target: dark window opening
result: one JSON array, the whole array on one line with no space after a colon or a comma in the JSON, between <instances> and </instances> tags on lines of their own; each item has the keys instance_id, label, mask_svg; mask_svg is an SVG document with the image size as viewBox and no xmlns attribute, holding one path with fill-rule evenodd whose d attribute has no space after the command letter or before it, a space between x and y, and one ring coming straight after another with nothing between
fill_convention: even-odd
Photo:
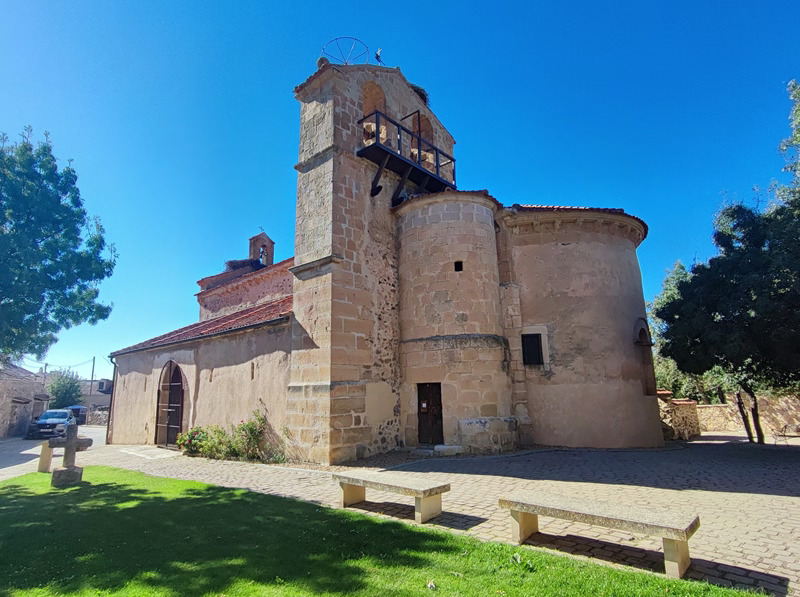
<instances>
[{"instance_id":1,"label":"dark window opening","mask_svg":"<svg viewBox=\"0 0 800 597\"><path fill-rule=\"evenodd\" d=\"M523 334L522 337L523 365L543 365L544 363L542 345L542 334Z\"/></svg>"},{"instance_id":2,"label":"dark window opening","mask_svg":"<svg viewBox=\"0 0 800 597\"><path fill-rule=\"evenodd\" d=\"M461 261L455 261L454 264L454 271L459 272L463 271L463 262Z\"/></svg>"}]
</instances>

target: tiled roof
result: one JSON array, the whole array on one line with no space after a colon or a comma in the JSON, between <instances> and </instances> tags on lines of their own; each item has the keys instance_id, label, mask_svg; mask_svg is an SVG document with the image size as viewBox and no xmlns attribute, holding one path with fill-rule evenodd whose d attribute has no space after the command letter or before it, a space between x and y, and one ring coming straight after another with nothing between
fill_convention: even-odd
<instances>
[{"instance_id":1,"label":"tiled roof","mask_svg":"<svg viewBox=\"0 0 800 597\"><path fill-rule=\"evenodd\" d=\"M110 356L115 356L179 343L243 329L286 317L291 313L293 296L289 295L285 297L241 310L231 314L193 324L114 352Z\"/></svg>"},{"instance_id":2,"label":"tiled roof","mask_svg":"<svg viewBox=\"0 0 800 597\"><path fill-rule=\"evenodd\" d=\"M0 362L0 378L24 380L36 379L36 374L14 364L9 362Z\"/></svg>"},{"instance_id":3,"label":"tiled roof","mask_svg":"<svg viewBox=\"0 0 800 597\"><path fill-rule=\"evenodd\" d=\"M520 211L535 212L594 212L623 215L632 218L641 224L644 228L645 237L648 232L648 226L642 219L627 213L622 208L608 208L592 207L570 206L542 205L515 204L509 208Z\"/></svg>"}]
</instances>

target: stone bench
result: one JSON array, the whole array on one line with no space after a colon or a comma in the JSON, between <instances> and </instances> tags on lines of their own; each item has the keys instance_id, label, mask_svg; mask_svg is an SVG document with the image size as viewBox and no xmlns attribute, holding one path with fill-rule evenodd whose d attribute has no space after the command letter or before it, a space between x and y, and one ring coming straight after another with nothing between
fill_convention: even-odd
<instances>
[{"instance_id":1,"label":"stone bench","mask_svg":"<svg viewBox=\"0 0 800 597\"><path fill-rule=\"evenodd\" d=\"M512 539L521 545L532 533L538 532L538 516L540 515L653 536L660 536L663 540L666 576L674 578L681 578L690 564L688 540L699 527L699 518L695 515L666 510L591 500L539 491L515 493L499 500L499 506L510 510L512 521Z\"/></svg>"},{"instance_id":2,"label":"stone bench","mask_svg":"<svg viewBox=\"0 0 800 597\"><path fill-rule=\"evenodd\" d=\"M434 482L418 477L389 472L354 471L345 473L333 473L332 478L339 483L341 490L341 508L346 507L356 503L365 501L367 488L408 496L413 496L415 500L415 520L419 523L423 523L442 513L441 494L450 490L450 485Z\"/></svg>"}]
</instances>

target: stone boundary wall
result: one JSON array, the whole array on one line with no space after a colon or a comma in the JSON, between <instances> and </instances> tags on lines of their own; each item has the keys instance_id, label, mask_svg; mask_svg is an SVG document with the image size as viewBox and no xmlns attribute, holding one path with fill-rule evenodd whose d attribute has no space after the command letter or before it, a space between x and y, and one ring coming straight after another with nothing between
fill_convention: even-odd
<instances>
[{"instance_id":1,"label":"stone boundary wall","mask_svg":"<svg viewBox=\"0 0 800 597\"><path fill-rule=\"evenodd\" d=\"M800 424L800 396L783 396L779 397L763 396L758 396L760 418L765 435L788 424ZM701 431L743 431L744 427L734 397L729 395L727 404L711 405L698 405L697 410ZM752 423L750 398L743 394L742 398L745 408Z\"/></svg>"}]
</instances>

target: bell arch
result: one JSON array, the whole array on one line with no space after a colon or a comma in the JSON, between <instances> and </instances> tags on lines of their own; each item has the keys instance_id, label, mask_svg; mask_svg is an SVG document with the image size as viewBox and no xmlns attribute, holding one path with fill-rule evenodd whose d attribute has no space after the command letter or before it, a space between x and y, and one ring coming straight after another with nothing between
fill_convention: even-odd
<instances>
[{"instance_id":1,"label":"bell arch","mask_svg":"<svg viewBox=\"0 0 800 597\"><path fill-rule=\"evenodd\" d=\"M186 392L186 381L182 371L175 361L170 360L163 367L159 381L157 403L155 444L162 447L172 448L177 447L177 435L183 431L183 421L184 399Z\"/></svg>"},{"instance_id":2,"label":"bell arch","mask_svg":"<svg viewBox=\"0 0 800 597\"><path fill-rule=\"evenodd\" d=\"M361 96L363 107L363 115L367 116L377 110L386 114L386 101L385 94L380 86L373 81L366 81L362 87L361 92Z\"/></svg>"}]
</instances>

